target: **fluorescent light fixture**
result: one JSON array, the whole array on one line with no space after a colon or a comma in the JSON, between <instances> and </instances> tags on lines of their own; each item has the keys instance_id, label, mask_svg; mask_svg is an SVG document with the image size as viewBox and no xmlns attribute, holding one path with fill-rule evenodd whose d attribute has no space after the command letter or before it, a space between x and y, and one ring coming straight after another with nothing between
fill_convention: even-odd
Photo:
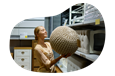
<instances>
[{"instance_id":1,"label":"fluorescent light fixture","mask_svg":"<svg viewBox=\"0 0 115 76\"><path fill-rule=\"evenodd\" d=\"M100 13L103 15L115 15L115 13Z\"/></svg>"}]
</instances>

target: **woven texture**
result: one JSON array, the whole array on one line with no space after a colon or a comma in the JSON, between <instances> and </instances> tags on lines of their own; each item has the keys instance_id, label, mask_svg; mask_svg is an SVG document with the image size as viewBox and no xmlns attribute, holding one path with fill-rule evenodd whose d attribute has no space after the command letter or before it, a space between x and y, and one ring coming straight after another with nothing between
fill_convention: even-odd
<instances>
[{"instance_id":1,"label":"woven texture","mask_svg":"<svg viewBox=\"0 0 115 76\"><path fill-rule=\"evenodd\" d=\"M72 29L72 28L65 26L60 26L55 29L54 30L51 34L50 39L50 43L52 47L53 50L60 54L69 54L67 53L73 54L77 49L78 48L77 45L78 34L76 33L77 32Z\"/></svg>"}]
</instances>

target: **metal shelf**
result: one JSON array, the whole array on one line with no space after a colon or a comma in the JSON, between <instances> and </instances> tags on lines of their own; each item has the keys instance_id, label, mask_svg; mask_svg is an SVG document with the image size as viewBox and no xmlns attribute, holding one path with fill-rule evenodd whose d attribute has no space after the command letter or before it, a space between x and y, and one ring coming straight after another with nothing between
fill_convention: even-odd
<instances>
[{"instance_id":1,"label":"metal shelf","mask_svg":"<svg viewBox=\"0 0 115 76\"><path fill-rule=\"evenodd\" d=\"M83 19L85 17L83 16L79 16L81 17L77 17L75 20ZM72 18L71 21L73 20Z\"/></svg>"},{"instance_id":2,"label":"metal shelf","mask_svg":"<svg viewBox=\"0 0 115 76\"><path fill-rule=\"evenodd\" d=\"M11 37L10 40L35 40L35 37L31 37L25 38L15 37ZM49 40L51 38L45 38L45 40Z\"/></svg>"},{"instance_id":3,"label":"metal shelf","mask_svg":"<svg viewBox=\"0 0 115 76\"><path fill-rule=\"evenodd\" d=\"M105 27L104 25L104 21L102 20L100 20L100 24L99 25L95 25L95 24L94 20L93 22L89 21L84 23L83 21L83 23L79 23L68 25L65 26L72 27L80 27L85 26L85 28L88 24L89 25L94 26ZM88 27L89 27L90 26L88 26Z\"/></svg>"},{"instance_id":4,"label":"metal shelf","mask_svg":"<svg viewBox=\"0 0 115 76\"><path fill-rule=\"evenodd\" d=\"M77 26L83 26L85 24L83 23L78 23L70 25L65 25L70 27Z\"/></svg>"},{"instance_id":5,"label":"metal shelf","mask_svg":"<svg viewBox=\"0 0 115 76\"><path fill-rule=\"evenodd\" d=\"M99 56L100 55L92 54L87 54L77 51L74 53L84 58L94 62Z\"/></svg>"}]
</instances>

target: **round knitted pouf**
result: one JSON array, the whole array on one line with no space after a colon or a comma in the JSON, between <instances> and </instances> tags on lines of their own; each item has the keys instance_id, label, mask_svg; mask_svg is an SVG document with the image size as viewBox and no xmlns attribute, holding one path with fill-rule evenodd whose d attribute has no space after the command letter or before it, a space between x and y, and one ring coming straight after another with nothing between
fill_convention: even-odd
<instances>
[{"instance_id":1,"label":"round knitted pouf","mask_svg":"<svg viewBox=\"0 0 115 76\"><path fill-rule=\"evenodd\" d=\"M54 30L51 34L50 39L50 43L53 50L60 54L69 54L67 53L73 54L77 49L78 48L77 43L78 35L75 30L74 30L71 28L67 26L60 26L55 29Z\"/></svg>"}]
</instances>

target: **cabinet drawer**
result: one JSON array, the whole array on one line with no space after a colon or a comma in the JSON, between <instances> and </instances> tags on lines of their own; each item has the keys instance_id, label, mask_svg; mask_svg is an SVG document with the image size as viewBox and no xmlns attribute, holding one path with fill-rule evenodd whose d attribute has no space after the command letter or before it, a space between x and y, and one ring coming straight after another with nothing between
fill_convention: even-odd
<instances>
[{"instance_id":1,"label":"cabinet drawer","mask_svg":"<svg viewBox=\"0 0 115 76\"><path fill-rule=\"evenodd\" d=\"M23 71L27 72L31 72L31 67L29 63L19 63L16 65L16 69L15 72L25 72Z\"/></svg>"},{"instance_id":2,"label":"cabinet drawer","mask_svg":"<svg viewBox=\"0 0 115 76\"><path fill-rule=\"evenodd\" d=\"M34 70L32 71L36 72L38 72L36 71L40 68L34 68Z\"/></svg>"},{"instance_id":3,"label":"cabinet drawer","mask_svg":"<svg viewBox=\"0 0 115 76\"><path fill-rule=\"evenodd\" d=\"M30 54L31 50L29 49L17 49L15 50L16 54L15 52L16 56L30 56Z\"/></svg>"},{"instance_id":4,"label":"cabinet drawer","mask_svg":"<svg viewBox=\"0 0 115 76\"><path fill-rule=\"evenodd\" d=\"M34 58L37 58L35 50L33 56L34 54Z\"/></svg>"},{"instance_id":5,"label":"cabinet drawer","mask_svg":"<svg viewBox=\"0 0 115 76\"><path fill-rule=\"evenodd\" d=\"M40 65L36 58L34 58L34 67L39 67Z\"/></svg>"},{"instance_id":6,"label":"cabinet drawer","mask_svg":"<svg viewBox=\"0 0 115 76\"><path fill-rule=\"evenodd\" d=\"M17 63L30 63L30 57L16 57L15 60Z\"/></svg>"},{"instance_id":7,"label":"cabinet drawer","mask_svg":"<svg viewBox=\"0 0 115 76\"><path fill-rule=\"evenodd\" d=\"M40 26L44 26L44 21L22 21L19 25L19 27L35 27Z\"/></svg>"},{"instance_id":8,"label":"cabinet drawer","mask_svg":"<svg viewBox=\"0 0 115 76\"><path fill-rule=\"evenodd\" d=\"M27 33L27 35L34 35L34 28L30 29L19 29L19 34Z\"/></svg>"}]
</instances>

